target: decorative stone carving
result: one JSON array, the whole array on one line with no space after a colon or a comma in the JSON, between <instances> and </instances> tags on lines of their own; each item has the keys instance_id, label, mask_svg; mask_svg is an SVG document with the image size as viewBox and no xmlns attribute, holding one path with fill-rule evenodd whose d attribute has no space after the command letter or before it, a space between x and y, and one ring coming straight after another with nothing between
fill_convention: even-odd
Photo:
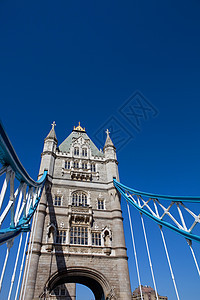
<instances>
[{"instance_id":1,"label":"decorative stone carving","mask_svg":"<svg viewBox=\"0 0 200 300\"><path fill-rule=\"evenodd\" d=\"M84 253L88 253L88 249L86 248L82 248L78 247L80 248L76 247L78 248L74 247L73 248L71 247L70 246L69 252L72 253L81 253L79 254Z\"/></svg>"},{"instance_id":2,"label":"decorative stone carving","mask_svg":"<svg viewBox=\"0 0 200 300\"><path fill-rule=\"evenodd\" d=\"M116 298L115 294L114 289L111 289L109 293L106 298L106 300L116 300Z\"/></svg>"},{"instance_id":3,"label":"decorative stone carving","mask_svg":"<svg viewBox=\"0 0 200 300\"><path fill-rule=\"evenodd\" d=\"M49 253L50 252L53 250L53 245L55 241L56 228L54 224L52 222L47 228L47 244L46 249Z\"/></svg>"},{"instance_id":4,"label":"decorative stone carving","mask_svg":"<svg viewBox=\"0 0 200 300\"><path fill-rule=\"evenodd\" d=\"M60 224L60 228L62 228L63 230L64 226L64 222L61 222Z\"/></svg>"},{"instance_id":5,"label":"decorative stone carving","mask_svg":"<svg viewBox=\"0 0 200 300\"><path fill-rule=\"evenodd\" d=\"M87 181L91 181L92 179L92 174L86 171L84 171L80 169L75 171L75 169L74 171L72 167L72 171L70 173L72 179L74 180Z\"/></svg>"},{"instance_id":6,"label":"decorative stone carving","mask_svg":"<svg viewBox=\"0 0 200 300\"><path fill-rule=\"evenodd\" d=\"M110 229L106 226L103 231L102 238L103 236L104 246L104 252L106 255L110 255L111 253L111 246L112 234Z\"/></svg>"},{"instance_id":7,"label":"decorative stone carving","mask_svg":"<svg viewBox=\"0 0 200 300\"><path fill-rule=\"evenodd\" d=\"M91 227L93 220L93 215L92 208L88 206L84 207L80 206L71 206L70 204L69 209L69 221L70 225L73 224L79 224L90 225Z\"/></svg>"}]
</instances>

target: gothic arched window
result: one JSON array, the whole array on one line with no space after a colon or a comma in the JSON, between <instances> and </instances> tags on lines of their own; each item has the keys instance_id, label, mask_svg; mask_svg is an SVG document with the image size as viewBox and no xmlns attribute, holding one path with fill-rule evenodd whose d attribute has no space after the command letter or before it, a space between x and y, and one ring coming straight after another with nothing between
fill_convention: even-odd
<instances>
[{"instance_id":1,"label":"gothic arched window","mask_svg":"<svg viewBox=\"0 0 200 300\"><path fill-rule=\"evenodd\" d=\"M82 163L82 169L85 169L83 170L87 169L87 163Z\"/></svg>"},{"instance_id":2,"label":"gothic arched window","mask_svg":"<svg viewBox=\"0 0 200 300\"><path fill-rule=\"evenodd\" d=\"M79 154L79 149L80 148L76 147L74 149L74 155L78 156Z\"/></svg>"},{"instance_id":3,"label":"gothic arched window","mask_svg":"<svg viewBox=\"0 0 200 300\"><path fill-rule=\"evenodd\" d=\"M87 206L87 195L83 192L74 192L72 195L72 206Z\"/></svg>"},{"instance_id":4,"label":"gothic arched window","mask_svg":"<svg viewBox=\"0 0 200 300\"><path fill-rule=\"evenodd\" d=\"M87 148L83 148L82 151L82 156L87 157Z\"/></svg>"},{"instance_id":5,"label":"gothic arched window","mask_svg":"<svg viewBox=\"0 0 200 300\"><path fill-rule=\"evenodd\" d=\"M70 161L65 161L65 169L70 169Z\"/></svg>"},{"instance_id":6,"label":"gothic arched window","mask_svg":"<svg viewBox=\"0 0 200 300\"><path fill-rule=\"evenodd\" d=\"M93 164L91 164L91 170L92 172L96 172L96 166L93 162Z\"/></svg>"},{"instance_id":7,"label":"gothic arched window","mask_svg":"<svg viewBox=\"0 0 200 300\"><path fill-rule=\"evenodd\" d=\"M74 168L79 168L79 162L78 161L74 161Z\"/></svg>"}]
</instances>

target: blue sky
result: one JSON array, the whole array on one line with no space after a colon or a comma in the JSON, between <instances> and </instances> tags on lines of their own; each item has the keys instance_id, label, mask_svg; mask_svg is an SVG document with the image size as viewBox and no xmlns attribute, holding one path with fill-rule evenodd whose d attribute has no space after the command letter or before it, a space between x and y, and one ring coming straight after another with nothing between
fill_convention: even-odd
<instances>
[{"instance_id":1,"label":"blue sky","mask_svg":"<svg viewBox=\"0 0 200 300\"><path fill-rule=\"evenodd\" d=\"M200 104L200 42L199 38L200 24L199 14L200 6L199 1L104 1L9 1L1 0L0 5L0 85L1 119L20 159L32 177L36 179L44 140L50 129L52 121L56 121L56 132L59 144L69 135L74 125L78 125L79 120L86 129L88 134L100 149L103 142L103 130L110 126L113 128L118 125L119 133L112 138L121 148L118 153L120 177L121 182L136 189L156 193L180 195L199 195L200 143L199 138L200 122L199 118ZM169 242L169 249L172 254L177 282L182 300L197 299L199 282L184 240L166 231ZM167 295L170 300L176 299L170 279L157 227L146 219L151 236L154 258L157 263L158 290L160 294ZM131 121L131 115L124 116L121 109L135 92L141 97L144 104L152 108L145 119L143 113L137 129ZM145 260L145 253L142 249L142 239L137 213L133 212L141 260ZM130 257L132 289L137 286L134 263ZM152 285L146 266L142 267L143 283ZM128 249L130 242L127 234L127 243ZM194 271L191 276L190 269ZM124 216L126 220L126 210Z\"/></svg>"}]
</instances>

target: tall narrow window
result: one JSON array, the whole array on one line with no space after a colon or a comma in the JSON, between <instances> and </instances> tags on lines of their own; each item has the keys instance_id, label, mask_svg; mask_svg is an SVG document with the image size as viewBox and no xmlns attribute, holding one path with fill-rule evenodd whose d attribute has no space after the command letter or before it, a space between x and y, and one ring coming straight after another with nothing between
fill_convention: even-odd
<instances>
[{"instance_id":1,"label":"tall narrow window","mask_svg":"<svg viewBox=\"0 0 200 300\"><path fill-rule=\"evenodd\" d=\"M93 232L92 235L92 245L99 246L101 246L101 233L97 232Z\"/></svg>"},{"instance_id":2,"label":"tall narrow window","mask_svg":"<svg viewBox=\"0 0 200 300\"><path fill-rule=\"evenodd\" d=\"M102 199L98 199L98 209L100 210L104 210L104 200Z\"/></svg>"},{"instance_id":3,"label":"tall narrow window","mask_svg":"<svg viewBox=\"0 0 200 300\"><path fill-rule=\"evenodd\" d=\"M87 204L87 198L86 194L82 194L82 206L86 206Z\"/></svg>"},{"instance_id":4,"label":"tall narrow window","mask_svg":"<svg viewBox=\"0 0 200 300\"><path fill-rule=\"evenodd\" d=\"M82 163L82 169L87 169L87 163Z\"/></svg>"},{"instance_id":5,"label":"tall narrow window","mask_svg":"<svg viewBox=\"0 0 200 300\"><path fill-rule=\"evenodd\" d=\"M87 157L87 148L83 148L82 151L82 156Z\"/></svg>"},{"instance_id":6,"label":"tall narrow window","mask_svg":"<svg viewBox=\"0 0 200 300\"><path fill-rule=\"evenodd\" d=\"M76 161L74 163L74 168L79 168L79 163L80 162Z\"/></svg>"},{"instance_id":7,"label":"tall narrow window","mask_svg":"<svg viewBox=\"0 0 200 300\"><path fill-rule=\"evenodd\" d=\"M73 192L72 199L72 206L87 206L87 195L85 193L81 192L75 192L74 194Z\"/></svg>"},{"instance_id":8,"label":"tall narrow window","mask_svg":"<svg viewBox=\"0 0 200 300\"><path fill-rule=\"evenodd\" d=\"M57 231L56 239L56 243L59 244L65 244L66 242L66 231L60 230L62 231Z\"/></svg>"},{"instance_id":9,"label":"tall narrow window","mask_svg":"<svg viewBox=\"0 0 200 300\"><path fill-rule=\"evenodd\" d=\"M74 149L74 155L78 156L79 154L79 149L80 148L76 147Z\"/></svg>"},{"instance_id":10,"label":"tall narrow window","mask_svg":"<svg viewBox=\"0 0 200 300\"><path fill-rule=\"evenodd\" d=\"M54 205L57 206L61 206L61 202L62 198L61 196L56 195L54 201Z\"/></svg>"},{"instance_id":11,"label":"tall narrow window","mask_svg":"<svg viewBox=\"0 0 200 300\"><path fill-rule=\"evenodd\" d=\"M72 195L72 204L73 206L77 206L78 195L75 193Z\"/></svg>"},{"instance_id":12,"label":"tall narrow window","mask_svg":"<svg viewBox=\"0 0 200 300\"><path fill-rule=\"evenodd\" d=\"M70 169L70 161L66 161L65 164L65 169Z\"/></svg>"},{"instance_id":13,"label":"tall narrow window","mask_svg":"<svg viewBox=\"0 0 200 300\"><path fill-rule=\"evenodd\" d=\"M88 228L86 227L79 227L73 226L72 228L71 226L70 239L70 244L89 245L88 244Z\"/></svg>"},{"instance_id":14,"label":"tall narrow window","mask_svg":"<svg viewBox=\"0 0 200 300\"><path fill-rule=\"evenodd\" d=\"M96 172L96 168L95 164L91 164L91 170L92 172Z\"/></svg>"}]
</instances>

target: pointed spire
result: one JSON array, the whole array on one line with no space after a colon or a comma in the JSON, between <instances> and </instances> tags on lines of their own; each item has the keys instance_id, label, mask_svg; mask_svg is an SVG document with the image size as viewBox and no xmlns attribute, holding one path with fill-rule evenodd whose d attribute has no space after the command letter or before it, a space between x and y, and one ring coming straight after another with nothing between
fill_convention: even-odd
<instances>
[{"instance_id":1,"label":"pointed spire","mask_svg":"<svg viewBox=\"0 0 200 300\"><path fill-rule=\"evenodd\" d=\"M55 134L55 129L54 129L56 125L55 121L53 121L52 125L51 123L52 127L49 133L45 139L45 140L50 139L54 139L57 143L56 132Z\"/></svg>"},{"instance_id":2,"label":"pointed spire","mask_svg":"<svg viewBox=\"0 0 200 300\"><path fill-rule=\"evenodd\" d=\"M113 147L115 150L115 147L110 137L109 133L110 133L108 129L106 131L107 136L106 141L104 147L104 149L109 146Z\"/></svg>"}]
</instances>

